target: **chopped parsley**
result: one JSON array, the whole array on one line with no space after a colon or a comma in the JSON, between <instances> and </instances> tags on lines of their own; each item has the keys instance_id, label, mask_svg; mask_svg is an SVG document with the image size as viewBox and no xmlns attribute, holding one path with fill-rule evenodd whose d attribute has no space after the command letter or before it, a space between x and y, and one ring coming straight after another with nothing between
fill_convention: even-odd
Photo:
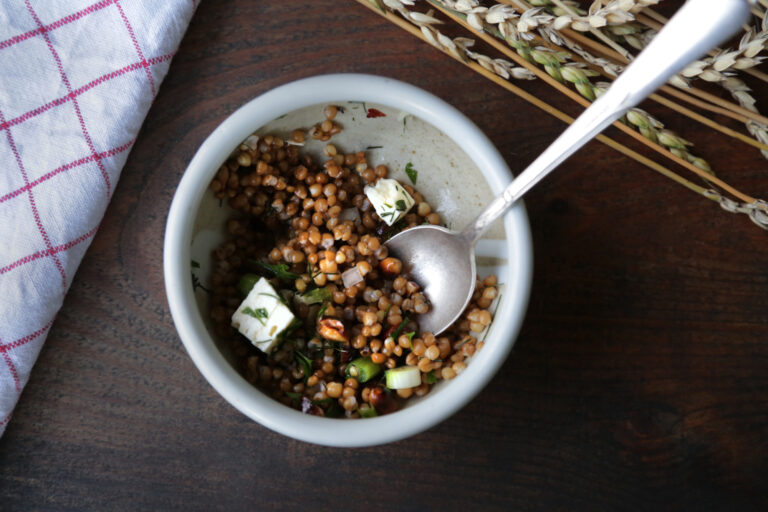
<instances>
[{"instance_id":1,"label":"chopped parsley","mask_svg":"<svg viewBox=\"0 0 768 512\"><path fill-rule=\"evenodd\" d=\"M433 369L425 375L425 380L427 384L433 384L437 382L437 378Z\"/></svg>"},{"instance_id":2,"label":"chopped parsley","mask_svg":"<svg viewBox=\"0 0 768 512\"><path fill-rule=\"evenodd\" d=\"M269 316L268 311L264 308L258 308L255 310L249 307L245 307L241 312L250 316L257 319L262 325L266 325L266 320Z\"/></svg>"},{"instance_id":3,"label":"chopped parsley","mask_svg":"<svg viewBox=\"0 0 768 512\"><path fill-rule=\"evenodd\" d=\"M401 199L396 201L396 209L401 212L406 210L406 205L405 201Z\"/></svg>"},{"instance_id":4,"label":"chopped parsley","mask_svg":"<svg viewBox=\"0 0 768 512\"><path fill-rule=\"evenodd\" d=\"M294 355L298 363L302 366L304 373L304 381L306 382L309 377L312 373L312 361L305 355L299 351L295 351Z\"/></svg>"},{"instance_id":5,"label":"chopped parsley","mask_svg":"<svg viewBox=\"0 0 768 512\"><path fill-rule=\"evenodd\" d=\"M193 287L193 291L195 291L199 288L201 289L210 295L212 291L204 286L200 281L198 277L193 273L191 273L191 278Z\"/></svg>"},{"instance_id":6,"label":"chopped parsley","mask_svg":"<svg viewBox=\"0 0 768 512\"><path fill-rule=\"evenodd\" d=\"M289 271L289 264L284 264L274 265L255 260L248 260L253 263L254 263L263 269L269 272L280 280L289 281L294 281L302 276L300 275Z\"/></svg>"},{"instance_id":7,"label":"chopped parsley","mask_svg":"<svg viewBox=\"0 0 768 512\"><path fill-rule=\"evenodd\" d=\"M411 182L415 185L417 182L418 175L418 171L414 168L412 163L408 161L405 168L405 172L409 178Z\"/></svg>"}]
</instances>

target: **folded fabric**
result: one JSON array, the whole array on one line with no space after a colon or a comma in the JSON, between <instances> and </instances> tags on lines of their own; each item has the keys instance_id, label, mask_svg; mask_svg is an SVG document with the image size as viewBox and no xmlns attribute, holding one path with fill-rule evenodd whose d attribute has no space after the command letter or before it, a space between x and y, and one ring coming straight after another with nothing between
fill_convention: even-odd
<instances>
[{"instance_id":1,"label":"folded fabric","mask_svg":"<svg viewBox=\"0 0 768 512\"><path fill-rule=\"evenodd\" d=\"M195 0L67 0L17 0L0 3L0 436L4 432L34 363L85 252L97 230L129 152L196 7Z\"/></svg>"}]
</instances>

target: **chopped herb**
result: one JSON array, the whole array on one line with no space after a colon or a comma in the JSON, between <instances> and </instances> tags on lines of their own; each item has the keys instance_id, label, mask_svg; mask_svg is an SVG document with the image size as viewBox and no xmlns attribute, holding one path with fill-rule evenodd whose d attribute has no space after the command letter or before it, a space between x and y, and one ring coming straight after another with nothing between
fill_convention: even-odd
<instances>
[{"instance_id":1,"label":"chopped herb","mask_svg":"<svg viewBox=\"0 0 768 512\"><path fill-rule=\"evenodd\" d=\"M191 267L194 268L200 268L200 263L194 260L191 260Z\"/></svg>"},{"instance_id":2,"label":"chopped herb","mask_svg":"<svg viewBox=\"0 0 768 512\"><path fill-rule=\"evenodd\" d=\"M365 102L355 101L350 101L349 103L362 105L363 108L367 115L368 110ZM352 107L353 109L356 107Z\"/></svg>"},{"instance_id":3,"label":"chopped herb","mask_svg":"<svg viewBox=\"0 0 768 512\"><path fill-rule=\"evenodd\" d=\"M312 404L317 406L328 405L328 407L325 411L325 417L336 418L341 416L345 413L343 409L338 403L338 401L329 397L321 400L312 400Z\"/></svg>"},{"instance_id":4,"label":"chopped herb","mask_svg":"<svg viewBox=\"0 0 768 512\"><path fill-rule=\"evenodd\" d=\"M307 263L307 272L310 276L311 281L312 280L322 272L318 269L320 268L316 269L308 262Z\"/></svg>"},{"instance_id":5,"label":"chopped herb","mask_svg":"<svg viewBox=\"0 0 768 512\"><path fill-rule=\"evenodd\" d=\"M345 113L345 108L342 106L337 106L337 108L338 112L343 113L341 114Z\"/></svg>"},{"instance_id":6,"label":"chopped herb","mask_svg":"<svg viewBox=\"0 0 768 512\"><path fill-rule=\"evenodd\" d=\"M416 333L415 331L411 331L403 334L408 337L410 349L413 350L413 346L412 341L413 338Z\"/></svg>"},{"instance_id":7,"label":"chopped herb","mask_svg":"<svg viewBox=\"0 0 768 512\"><path fill-rule=\"evenodd\" d=\"M317 317L318 319L322 318L329 304L327 301L321 308L318 312Z\"/></svg>"},{"instance_id":8,"label":"chopped herb","mask_svg":"<svg viewBox=\"0 0 768 512\"><path fill-rule=\"evenodd\" d=\"M330 349L334 350L338 352L348 352L347 346L344 342L340 342L331 340L323 339L323 343L321 347L323 349Z\"/></svg>"},{"instance_id":9,"label":"chopped herb","mask_svg":"<svg viewBox=\"0 0 768 512\"><path fill-rule=\"evenodd\" d=\"M298 295L298 299L302 302L307 305L320 304L326 301L330 301L332 297L330 289L326 287L321 288L317 288L306 292L302 294Z\"/></svg>"},{"instance_id":10,"label":"chopped herb","mask_svg":"<svg viewBox=\"0 0 768 512\"><path fill-rule=\"evenodd\" d=\"M286 390L285 395L292 399L292 401L297 401L301 399L302 395L301 393L287 391Z\"/></svg>"},{"instance_id":11,"label":"chopped herb","mask_svg":"<svg viewBox=\"0 0 768 512\"><path fill-rule=\"evenodd\" d=\"M304 382L306 382L309 377L312 373L312 361L305 355L299 351L295 351L294 355L298 363L302 366L304 373Z\"/></svg>"},{"instance_id":12,"label":"chopped herb","mask_svg":"<svg viewBox=\"0 0 768 512\"><path fill-rule=\"evenodd\" d=\"M408 315L406 315L402 322L392 334L392 338L393 340L397 340L400 334L409 320L409 319Z\"/></svg>"},{"instance_id":13,"label":"chopped herb","mask_svg":"<svg viewBox=\"0 0 768 512\"><path fill-rule=\"evenodd\" d=\"M366 147L366 150L381 149L384 147L382 146L378 145L380 146L370 146Z\"/></svg>"},{"instance_id":14,"label":"chopped herb","mask_svg":"<svg viewBox=\"0 0 768 512\"><path fill-rule=\"evenodd\" d=\"M459 348L465 344L470 340L472 339L472 336L467 336L457 344L454 348L454 349L458 349Z\"/></svg>"},{"instance_id":15,"label":"chopped herb","mask_svg":"<svg viewBox=\"0 0 768 512\"><path fill-rule=\"evenodd\" d=\"M437 382L437 378L433 369L426 374L425 379L425 380L427 384L433 384Z\"/></svg>"},{"instance_id":16,"label":"chopped herb","mask_svg":"<svg viewBox=\"0 0 768 512\"><path fill-rule=\"evenodd\" d=\"M405 169L405 172L409 178L411 182L415 185L417 182L418 175L418 171L417 170L413 168L413 164L411 162L407 162Z\"/></svg>"},{"instance_id":17,"label":"chopped herb","mask_svg":"<svg viewBox=\"0 0 768 512\"><path fill-rule=\"evenodd\" d=\"M383 218L388 217L392 218L391 217L395 215L396 212L394 210L385 212L380 216Z\"/></svg>"},{"instance_id":18,"label":"chopped herb","mask_svg":"<svg viewBox=\"0 0 768 512\"><path fill-rule=\"evenodd\" d=\"M193 291L195 291L199 288L201 289L210 295L212 291L204 286L200 281L198 277L193 273L191 273L192 284L193 286Z\"/></svg>"},{"instance_id":19,"label":"chopped herb","mask_svg":"<svg viewBox=\"0 0 768 512\"><path fill-rule=\"evenodd\" d=\"M396 223L392 225L386 233L384 237L385 241L390 239L401 231L406 227L405 219L399 219Z\"/></svg>"},{"instance_id":20,"label":"chopped herb","mask_svg":"<svg viewBox=\"0 0 768 512\"><path fill-rule=\"evenodd\" d=\"M249 260L250 262L255 264L268 271L276 277L281 280L289 281L293 281L301 277L300 275L289 271L289 264L284 264L274 265L255 260Z\"/></svg>"},{"instance_id":21,"label":"chopped herb","mask_svg":"<svg viewBox=\"0 0 768 512\"><path fill-rule=\"evenodd\" d=\"M241 312L250 316L257 319L262 325L266 325L265 319L269 317L268 311L264 308L258 308L255 310L249 307L245 307Z\"/></svg>"},{"instance_id":22,"label":"chopped herb","mask_svg":"<svg viewBox=\"0 0 768 512\"><path fill-rule=\"evenodd\" d=\"M397 200L396 203L396 207L398 211L405 211L406 209L406 204L404 200Z\"/></svg>"}]
</instances>

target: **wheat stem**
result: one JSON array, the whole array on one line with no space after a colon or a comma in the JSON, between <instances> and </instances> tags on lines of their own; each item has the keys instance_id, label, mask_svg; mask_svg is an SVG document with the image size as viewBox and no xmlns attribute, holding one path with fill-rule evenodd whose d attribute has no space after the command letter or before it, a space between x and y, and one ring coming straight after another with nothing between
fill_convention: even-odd
<instances>
[{"instance_id":1,"label":"wheat stem","mask_svg":"<svg viewBox=\"0 0 768 512\"><path fill-rule=\"evenodd\" d=\"M453 53L441 48L437 48L442 52L533 105L565 123L570 124L574 122L573 118L499 76L487 70L475 62L463 59ZM717 201L712 192L686 179L662 165L622 144L604 135L600 134L595 138L602 143L682 185L690 190L699 194L713 201ZM379 9L368 0L354 0L425 42L430 43L421 31L409 22L400 18L388 11ZM737 191L734 195L728 188L722 188L744 202L753 203L754 199Z\"/></svg>"},{"instance_id":2,"label":"wheat stem","mask_svg":"<svg viewBox=\"0 0 768 512\"><path fill-rule=\"evenodd\" d=\"M686 151L684 142L671 134L667 138L663 132L656 136L657 140L664 140L671 139L672 146L668 149L648 138L647 130L653 130L653 122L647 122L647 114L636 109L637 118L645 122L641 125L631 119L645 133L641 134L621 122L615 122L613 125L648 147L689 170L709 182L719 187L746 202L752 202L754 199L732 187L715 176L711 175L711 172L691 162L699 162ZM476 32L484 41L533 73L538 77L584 107L588 107L591 103L520 56L511 51L505 44L484 32ZM465 28L474 32L472 26L464 19L445 7L435 0L430 0L441 12Z\"/></svg>"},{"instance_id":3,"label":"wheat stem","mask_svg":"<svg viewBox=\"0 0 768 512\"><path fill-rule=\"evenodd\" d=\"M763 124L768 124L768 118L756 112L750 111L738 105L694 87L682 89L668 85L662 85L659 90L699 107L734 119L743 122L750 120ZM580 44L587 46L599 53L604 57L620 64L629 63L612 50L570 29L561 29L564 35L575 40ZM693 96L707 100L707 104L699 102Z\"/></svg>"}]
</instances>

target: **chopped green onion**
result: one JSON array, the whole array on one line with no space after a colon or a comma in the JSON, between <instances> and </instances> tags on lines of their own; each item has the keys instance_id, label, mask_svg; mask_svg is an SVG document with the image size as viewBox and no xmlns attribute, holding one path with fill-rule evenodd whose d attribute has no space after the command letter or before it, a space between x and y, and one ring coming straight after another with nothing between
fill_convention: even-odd
<instances>
[{"instance_id":1,"label":"chopped green onion","mask_svg":"<svg viewBox=\"0 0 768 512\"><path fill-rule=\"evenodd\" d=\"M397 200L396 203L396 207L398 211L405 211L406 209L406 204L404 200Z\"/></svg>"},{"instance_id":2,"label":"chopped green onion","mask_svg":"<svg viewBox=\"0 0 768 512\"><path fill-rule=\"evenodd\" d=\"M240 294L244 297L248 295L251 290L255 285L261 278L261 276L249 273L242 276L238 282L237 287Z\"/></svg>"},{"instance_id":3,"label":"chopped green onion","mask_svg":"<svg viewBox=\"0 0 768 512\"><path fill-rule=\"evenodd\" d=\"M410 348L412 351L413 349L413 347L412 340L415 334L416 334L415 331L411 331L403 334L408 337Z\"/></svg>"},{"instance_id":4,"label":"chopped green onion","mask_svg":"<svg viewBox=\"0 0 768 512\"><path fill-rule=\"evenodd\" d=\"M323 316L329 304L327 301L320 309L318 312L317 317L319 319L323 318Z\"/></svg>"},{"instance_id":5,"label":"chopped green onion","mask_svg":"<svg viewBox=\"0 0 768 512\"><path fill-rule=\"evenodd\" d=\"M370 418L378 416L375 408L366 404L362 404L358 409L359 415L360 413L361 418Z\"/></svg>"},{"instance_id":6,"label":"chopped green onion","mask_svg":"<svg viewBox=\"0 0 768 512\"><path fill-rule=\"evenodd\" d=\"M406 315L402 322L393 333L392 335L392 339L396 341L397 341L400 334L404 328L409 319L408 315Z\"/></svg>"},{"instance_id":7,"label":"chopped green onion","mask_svg":"<svg viewBox=\"0 0 768 512\"><path fill-rule=\"evenodd\" d=\"M191 267L194 268L200 268L200 263L194 260L191 260Z\"/></svg>"},{"instance_id":8,"label":"chopped green onion","mask_svg":"<svg viewBox=\"0 0 768 512\"><path fill-rule=\"evenodd\" d=\"M426 374L425 380L427 384L433 384L437 382L437 378L433 369Z\"/></svg>"},{"instance_id":9,"label":"chopped green onion","mask_svg":"<svg viewBox=\"0 0 768 512\"><path fill-rule=\"evenodd\" d=\"M349 377L354 378L361 383L365 383L380 373L381 369L379 365L374 363L370 358L366 357L364 358L359 358L354 360L349 363L346 369L346 376Z\"/></svg>"},{"instance_id":10,"label":"chopped green onion","mask_svg":"<svg viewBox=\"0 0 768 512\"><path fill-rule=\"evenodd\" d=\"M421 385L421 373L417 366L403 366L396 368L387 370L385 374L386 378L386 387L390 389L399 389L412 388Z\"/></svg>"}]
</instances>

